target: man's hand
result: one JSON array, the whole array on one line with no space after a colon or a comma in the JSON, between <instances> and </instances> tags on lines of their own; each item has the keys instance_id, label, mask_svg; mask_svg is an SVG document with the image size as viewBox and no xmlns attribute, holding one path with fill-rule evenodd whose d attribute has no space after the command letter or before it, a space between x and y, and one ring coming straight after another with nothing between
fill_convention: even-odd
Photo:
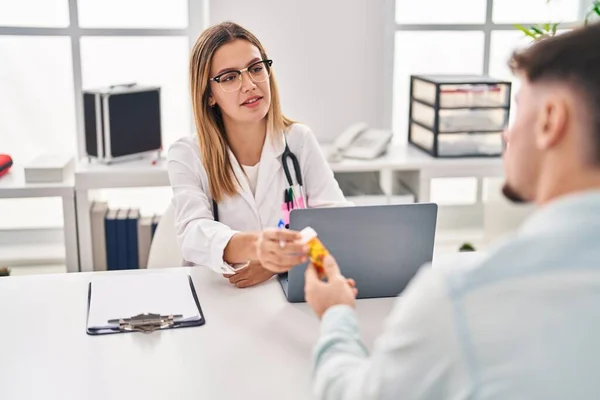
<instances>
[{"instance_id":1,"label":"man's hand","mask_svg":"<svg viewBox=\"0 0 600 400\"><path fill-rule=\"evenodd\" d=\"M345 278L341 273L335 260L331 256L327 256L324 260L324 269L327 282L322 281L319 277L315 268L312 264L308 266L305 275L305 296L306 300L320 319L330 307L337 305L348 305L354 308L357 291L354 280Z\"/></svg>"},{"instance_id":2,"label":"man's hand","mask_svg":"<svg viewBox=\"0 0 600 400\"><path fill-rule=\"evenodd\" d=\"M229 280L229 282L240 288L244 288L254 286L264 282L274 276L274 273L264 268L259 261L253 260L250 264L234 274L224 274L223 276Z\"/></svg>"},{"instance_id":3,"label":"man's hand","mask_svg":"<svg viewBox=\"0 0 600 400\"><path fill-rule=\"evenodd\" d=\"M281 229L267 229L260 233L257 240L256 249L258 260L262 263L263 267L273 272L278 273L286 272L297 265L306 262L307 256L308 248L300 242L301 237L299 232Z\"/></svg>"}]
</instances>

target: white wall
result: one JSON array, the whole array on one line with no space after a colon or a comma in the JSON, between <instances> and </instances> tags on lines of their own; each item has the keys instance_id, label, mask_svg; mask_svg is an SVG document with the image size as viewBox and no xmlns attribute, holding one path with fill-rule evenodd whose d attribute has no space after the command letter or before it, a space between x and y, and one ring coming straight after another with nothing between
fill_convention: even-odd
<instances>
[{"instance_id":1,"label":"white wall","mask_svg":"<svg viewBox=\"0 0 600 400\"><path fill-rule=\"evenodd\" d=\"M359 121L364 121L374 127L391 127L391 121L384 121L385 96L384 91L384 1L366 0L256 0L250 1L228 0L212 0L209 4L209 21L211 25L227 20L235 21L255 34L266 48L269 58L274 59L274 67L281 93L284 113L289 117L309 125L322 143L330 142L350 124Z\"/></svg>"}]
</instances>

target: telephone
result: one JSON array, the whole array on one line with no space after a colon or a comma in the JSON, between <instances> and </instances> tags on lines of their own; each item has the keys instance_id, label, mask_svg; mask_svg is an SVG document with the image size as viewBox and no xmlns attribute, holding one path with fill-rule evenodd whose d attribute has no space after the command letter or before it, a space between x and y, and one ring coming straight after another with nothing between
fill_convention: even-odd
<instances>
[{"instance_id":1,"label":"telephone","mask_svg":"<svg viewBox=\"0 0 600 400\"><path fill-rule=\"evenodd\" d=\"M368 160L377 158L385 152L392 138L393 134L392 130L368 129L367 123L356 123L347 128L333 143L334 151L330 157L331 161L339 161L343 158L349 158L364 159Z\"/></svg>"}]
</instances>

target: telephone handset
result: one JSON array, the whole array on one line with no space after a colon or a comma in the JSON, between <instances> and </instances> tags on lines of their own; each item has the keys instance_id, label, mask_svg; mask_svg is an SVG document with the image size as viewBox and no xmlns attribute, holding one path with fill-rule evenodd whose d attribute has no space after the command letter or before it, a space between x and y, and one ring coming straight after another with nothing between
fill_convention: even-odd
<instances>
[{"instance_id":1,"label":"telephone handset","mask_svg":"<svg viewBox=\"0 0 600 400\"><path fill-rule=\"evenodd\" d=\"M334 152L332 161L338 161L342 158L372 159L376 158L385 152L392 138L393 134L392 130L369 129L366 123L356 123L347 128L333 143Z\"/></svg>"}]
</instances>

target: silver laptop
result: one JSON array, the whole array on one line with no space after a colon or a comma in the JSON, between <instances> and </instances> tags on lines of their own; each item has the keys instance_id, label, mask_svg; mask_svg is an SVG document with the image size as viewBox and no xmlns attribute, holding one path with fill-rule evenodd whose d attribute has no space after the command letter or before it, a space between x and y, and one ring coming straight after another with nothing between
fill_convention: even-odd
<instances>
[{"instance_id":1,"label":"silver laptop","mask_svg":"<svg viewBox=\"0 0 600 400\"><path fill-rule=\"evenodd\" d=\"M422 265L432 261L438 205L429 203L417 204L366 206L293 210L290 215L290 229L299 231L309 225L318 232L318 237L336 259L344 276L355 279L358 290L358 298L394 297L400 294ZM304 275L307 263L295 267L287 273L278 276L288 302L304 302Z\"/></svg>"}]
</instances>

